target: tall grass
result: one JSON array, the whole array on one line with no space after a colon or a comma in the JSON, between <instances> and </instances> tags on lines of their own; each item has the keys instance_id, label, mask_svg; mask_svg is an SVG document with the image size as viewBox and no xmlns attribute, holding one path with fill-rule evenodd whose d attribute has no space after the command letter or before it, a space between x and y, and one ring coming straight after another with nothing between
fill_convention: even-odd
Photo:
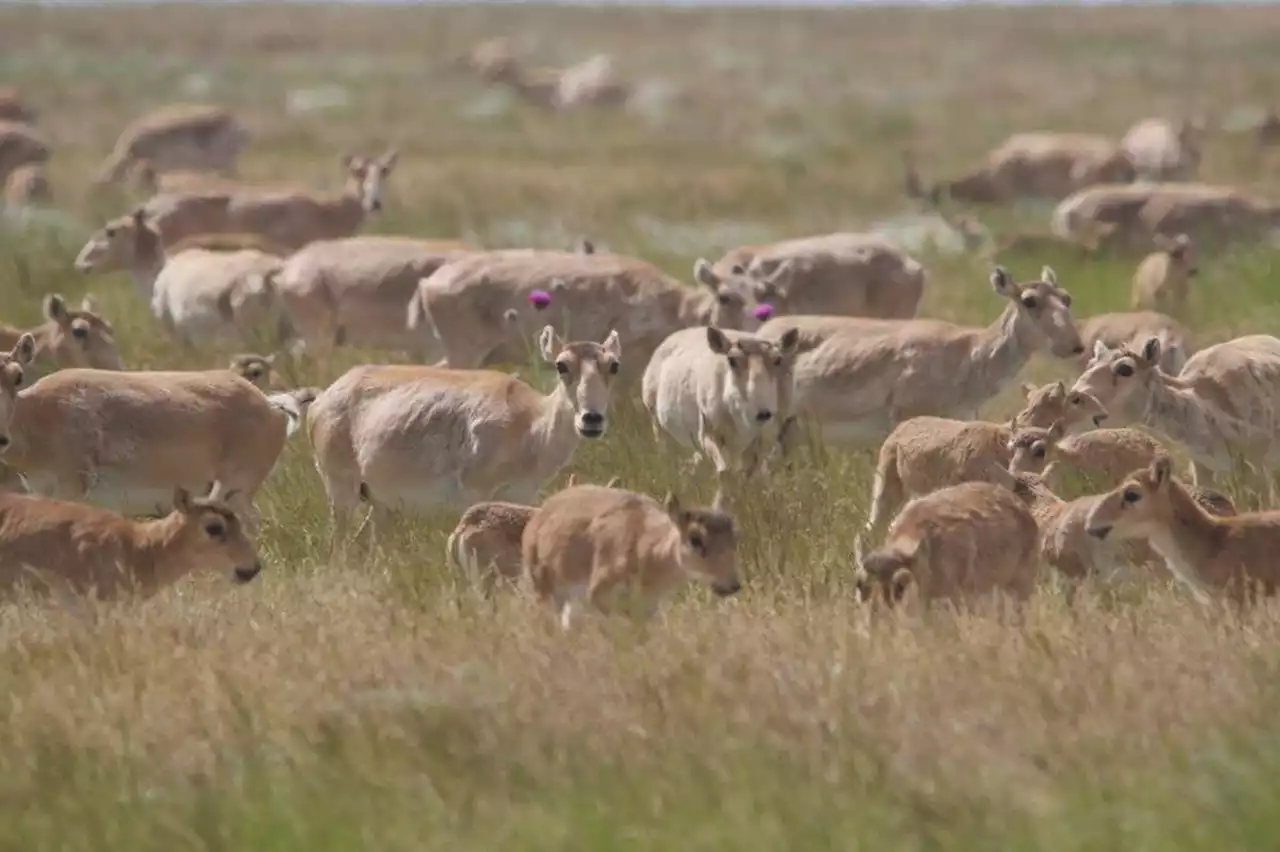
<instances>
[{"instance_id":1,"label":"tall grass","mask_svg":"<svg viewBox=\"0 0 1280 852\"><path fill-rule=\"evenodd\" d=\"M672 849L1266 849L1280 830L1279 618L1271 605L1243 615L1198 607L1159 575L1123 591L1085 588L1071 608L1046 587L1019 628L984 613L873 618L851 602L852 537L865 521L872 456L806 447L793 469L729 493L741 530L746 590L728 602L690 588L653 623L589 622L570 639L518 592L484 601L444 563L443 543L456 515L400 518L376 552L329 561L327 509L304 432L291 442L262 497L264 575L245 588L199 576L146 602L97 607L80 616L21 603L0 608L0 849ZM373 230L560 247L578 233L652 259L687 281L694 259L742 241L856 227L902 212L899 152L916 145L932 175L961 169L1011 128L1058 127L1116 132L1146 114L1253 101L1277 90L1280 18L1261 8L734 12L694 10L191 8L0 11L0 80L19 84L41 110L55 153L55 191L79 228L0 235L0 316L18 325L38 322L41 294L95 292L132 368L218 367L227 351L186 352L164 340L125 276L88 280L70 267L83 231L132 202L127 188L91 197L84 181L129 118L163 102L200 96L237 106L258 134L243 166L246 177L334 183L338 153L395 144L403 151L388 210ZM611 49L624 69L680 91L663 113L555 116L522 107L473 109L489 93L449 64L477 38L520 34L548 64ZM708 473L653 433L634 393L614 398L607 438L585 444L547 492L576 477L708 502ZM1202 343L1278 327L1270 251L1245 250L1207 259L1186 321ZM985 325L1002 309L976 256L930 256L925 315ZM1020 278L1051 262L1080 316L1126 306L1131 260L1011 257ZM1206 176L1276 191L1280 162L1223 136L1206 155ZM338 85L351 96L333 111L286 115L291 91ZM297 382L326 385L348 366L389 356L350 350L332 364L301 363ZM1042 227L1043 211L982 212L993 228ZM1071 378L1073 365L1039 357L1024 379ZM1010 387L983 414L1008 416L1021 400ZM1189 33L1199 60L1189 78L1183 46Z\"/></svg>"}]
</instances>

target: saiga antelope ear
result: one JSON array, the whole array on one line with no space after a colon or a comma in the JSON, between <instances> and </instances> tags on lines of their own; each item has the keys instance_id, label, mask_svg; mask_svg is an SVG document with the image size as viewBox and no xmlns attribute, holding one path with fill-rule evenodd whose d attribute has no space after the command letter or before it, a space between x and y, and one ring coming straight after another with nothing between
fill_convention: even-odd
<instances>
[{"instance_id":1,"label":"saiga antelope ear","mask_svg":"<svg viewBox=\"0 0 1280 852\"><path fill-rule=\"evenodd\" d=\"M992 286L996 293L1007 298L1016 298L1019 294L1020 289L1014 281L1007 270L1002 266L997 265L991 274L990 279Z\"/></svg>"},{"instance_id":2,"label":"saiga antelope ear","mask_svg":"<svg viewBox=\"0 0 1280 852\"><path fill-rule=\"evenodd\" d=\"M544 360L548 362L554 362L560 351L563 347L563 341L561 341L552 325L546 325L540 333L538 339L540 352Z\"/></svg>"},{"instance_id":3,"label":"saiga antelope ear","mask_svg":"<svg viewBox=\"0 0 1280 852\"><path fill-rule=\"evenodd\" d=\"M698 258L693 267L694 277L697 282L714 290L719 287L721 280L715 273L710 263L704 258Z\"/></svg>"},{"instance_id":4,"label":"saiga antelope ear","mask_svg":"<svg viewBox=\"0 0 1280 852\"><path fill-rule=\"evenodd\" d=\"M1152 461L1150 468L1150 473L1153 484L1157 487L1161 487L1166 484L1169 480L1171 469L1171 461L1168 455L1161 454Z\"/></svg>"},{"instance_id":5,"label":"saiga antelope ear","mask_svg":"<svg viewBox=\"0 0 1280 852\"><path fill-rule=\"evenodd\" d=\"M682 529L684 528L684 513L680 501L673 492L667 492L663 501L664 509L674 522Z\"/></svg>"},{"instance_id":6,"label":"saiga antelope ear","mask_svg":"<svg viewBox=\"0 0 1280 852\"><path fill-rule=\"evenodd\" d=\"M713 510L727 514L729 510L728 501L722 489L717 489L714 498L712 506Z\"/></svg>"},{"instance_id":7,"label":"saiga antelope ear","mask_svg":"<svg viewBox=\"0 0 1280 852\"><path fill-rule=\"evenodd\" d=\"M910 570L906 568L899 568L893 573L890 583L890 588L893 602L897 603L902 601L910 587L914 582L914 576Z\"/></svg>"},{"instance_id":8,"label":"saiga antelope ear","mask_svg":"<svg viewBox=\"0 0 1280 852\"><path fill-rule=\"evenodd\" d=\"M783 334L779 341L779 350L782 355L788 357L794 354L799 344L799 337L800 331L798 327L792 327Z\"/></svg>"},{"instance_id":9,"label":"saiga antelope ear","mask_svg":"<svg viewBox=\"0 0 1280 852\"><path fill-rule=\"evenodd\" d=\"M620 337L616 329L613 329L602 344L604 349L615 358L621 358L621 344Z\"/></svg>"},{"instance_id":10,"label":"saiga antelope ear","mask_svg":"<svg viewBox=\"0 0 1280 852\"><path fill-rule=\"evenodd\" d=\"M19 364L24 365L29 364L34 360L36 347L34 336L30 332L22 334L9 355Z\"/></svg>"},{"instance_id":11,"label":"saiga antelope ear","mask_svg":"<svg viewBox=\"0 0 1280 852\"><path fill-rule=\"evenodd\" d=\"M1157 364L1160 358L1162 348L1160 339L1153 336L1148 339L1144 345L1142 352L1142 357L1148 364L1153 365Z\"/></svg>"}]
</instances>

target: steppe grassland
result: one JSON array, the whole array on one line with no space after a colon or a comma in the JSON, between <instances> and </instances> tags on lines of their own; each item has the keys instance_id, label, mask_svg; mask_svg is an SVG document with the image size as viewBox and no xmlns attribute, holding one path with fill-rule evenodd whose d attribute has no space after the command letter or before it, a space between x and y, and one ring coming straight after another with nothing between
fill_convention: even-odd
<instances>
[{"instance_id":1,"label":"steppe grassland","mask_svg":"<svg viewBox=\"0 0 1280 852\"><path fill-rule=\"evenodd\" d=\"M652 625L594 624L569 640L516 595L483 603L443 564L442 544L455 516L405 521L370 561L329 563L327 511L304 437L293 442L262 499L264 576L247 589L202 577L145 604L102 608L86 619L22 606L0 609L0 838L7 849L931 848L1176 849L1259 847L1277 834L1279 619L1272 607L1242 617L1203 610L1164 585L1082 597L1073 611L1047 592L1019 630L986 615L871 621L850 602L851 538L866 516L870 456L809 450L796 470L735 496L748 589L727 603L693 590ZM243 164L246 178L336 185L338 153L397 145L403 157L379 231L474 239L484 244L565 246L579 233L652 260L687 281L693 260L739 242L857 227L911 210L900 194L899 151L914 145L929 177L954 174L1015 128L1113 131L1149 114L1266 105L1280 88L1280 19L1269 8L1179 7L1091 10L634 11L514 8L414 10L287 7L0 10L0 80L23 87L55 147L54 190L86 229L126 208L128 193L90 199L85 180L128 119L157 104L206 97L238 108L257 134ZM36 322L41 292L95 293L116 326L127 364L137 368L220 366L227 353L185 354L162 339L126 278L84 280L69 267L80 236L38 232L0 242L0 299L6 321ZM607 49L645 89L636 113L550 116L485 89L452 64L477 39L513 34L549 65ZM711 484L687 475L682 456L655 444L634 399L616 399L609 436L582 448L565 475L709 500ZM1254 250L1206 259L1190 325L1205 341L1279 328L1270 253ZM986 324L1000 308L978 258L932 255L925 315ZM1054 264L1080 316L1125 306L1131 263L1036 256L1009 261L1019 278ZM1206 155L1205 176L1280 194L1280 156L1257 156L1243 140L1217 136ZM376 353L348 352L326 373L304 363L294 379L320 385ZM989 214L994 228L1044 227L1046 208ZM1072 375L1068 366L1039 359L1026 374L1036 380ZM993 419L1017 407L1012 389L989 407Z\"/></svg>"}]
</instances>

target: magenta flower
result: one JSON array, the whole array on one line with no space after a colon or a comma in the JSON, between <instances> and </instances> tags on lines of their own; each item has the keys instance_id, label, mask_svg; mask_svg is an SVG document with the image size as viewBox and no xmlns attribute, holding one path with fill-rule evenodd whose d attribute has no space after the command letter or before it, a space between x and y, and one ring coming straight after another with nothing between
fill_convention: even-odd
<instances>
[{"instance_id":1,"label":"magenta flower","mask_svg":"<svg viewBox=\"0 0 1280 852\"><path fill-rule=\"evenodd\" d=\"M544 290L534 290L528 294L528 301L533 305L536 310L540 311L546 308L551 303L551 294Z\"/></svg>"},{"instance_id":2,"label":"magenta flower","mask_svg":"<svg viewBox=\"0 0 1280 852\"><path fill-rule=\"evenodd\" d=\"M770 304L761 303L754 308L752 313L754 318L761 321L765 321L771 317L773 313L773 309Z\"/></svg>"}]
</instances>

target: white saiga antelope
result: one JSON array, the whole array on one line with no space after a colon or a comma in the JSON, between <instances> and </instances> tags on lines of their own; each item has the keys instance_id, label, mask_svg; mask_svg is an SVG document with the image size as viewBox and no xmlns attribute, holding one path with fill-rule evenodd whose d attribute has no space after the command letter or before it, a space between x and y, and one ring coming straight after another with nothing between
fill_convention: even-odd
<instances>
[{"instance_id":1,"label":"white saiga antelope","mask_svg":"<svg viewBox=\"0 0 1280 852\"><path fill-rule=\"evenodd\" d=\"M778 426L789 417L793 379L792 367L800 333L792 328L776 342L741 332L710 327L685 329L672 334L657 348L644 373L641 398L654 420L655 436L661 427L683 446L706 453L720 475L732 469L753 473L776 442Z\"/></svg>"}]
</instances>

